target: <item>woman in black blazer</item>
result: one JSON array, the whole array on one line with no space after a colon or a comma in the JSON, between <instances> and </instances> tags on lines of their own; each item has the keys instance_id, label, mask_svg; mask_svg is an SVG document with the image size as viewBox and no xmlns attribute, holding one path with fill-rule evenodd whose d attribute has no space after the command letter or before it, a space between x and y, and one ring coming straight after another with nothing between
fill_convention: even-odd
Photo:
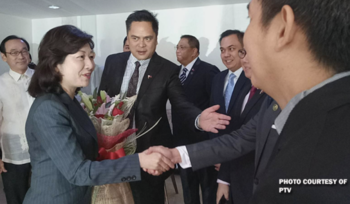
<instances>
[{"instance_id":1,"label":"woman in black blazer","mask_svg":"<svg viewBox=\"0 0 350 204\"><path fill-rule=\"evenodd\" d=\"M92 36L85 33L73 26L66 25L50 29L44 37L39 46L39 62L28 90L31 96L37 97L30 110L26 125L26 134L28 142L32 168L31 186L26 195L24 203L36 204L43 203L59 204L78 203L91 203L91 186L128 181L134 181L141 180L140 168L153 169L156 175L174 167L168 159L157 153L148 154L144 152L114 160L94 161L98 154L97 135L92 123L74 96L79 88L88 85L91 74L95 66Z\"/></svg>"}]
</instances>

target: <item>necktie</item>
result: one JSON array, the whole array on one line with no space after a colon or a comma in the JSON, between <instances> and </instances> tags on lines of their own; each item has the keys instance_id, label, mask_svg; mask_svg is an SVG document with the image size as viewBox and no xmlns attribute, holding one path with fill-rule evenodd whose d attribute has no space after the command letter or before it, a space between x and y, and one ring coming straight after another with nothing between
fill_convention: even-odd
<instances>
[{"instance_id":1,"label":"necktie","mask_svg":"<svg viewBox=\"0 0 350 204\"><path fill-rule=\"evenodd\" d=\"M129 82L127 93L127 97L130 97L136 95L138 81L139 79L139 71L140 63L141 62L137 61L135 63L135 70Z\"/></svg>"},{"instance_id":2,"label":"necktie","mask_svg":"<svg viewBox=\"0 0 350 204\"><path fill-rule=\"evenodd\" d=\"M188 70L187 68L183 68L183 71L179 78L180 78L180 81L182 85L183 85L186 79L187 78L186 73Z\"/></svg>"},{"instance_id":3,"label":"necktie","mask_svg":"<svg viewBox=\"0 0 350 204\"><path fill-rule=\"evenodd\" d=\"M253 97L256 92L257 88L253 86L252 87L250 91L250 94L248 100L248 101Z\"/></svg>"},{"instance_id":4,"label":"necktie","mask_svg":"<svg viewBox=\"0 0 350 204\"><path fill-rule=\"evenodd\" d=\"M234 78L236 77L232 72L229 77L228 83L225 91L225 103L226 113L227 113L229 106L230 102L234 87Z\"/></svg>"}]
</instances>

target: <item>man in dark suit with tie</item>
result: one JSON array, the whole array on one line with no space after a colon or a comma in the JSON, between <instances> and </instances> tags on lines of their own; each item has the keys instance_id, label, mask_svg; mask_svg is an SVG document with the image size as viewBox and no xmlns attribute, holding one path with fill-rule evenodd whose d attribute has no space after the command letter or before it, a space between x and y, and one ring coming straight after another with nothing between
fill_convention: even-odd
<instances>
[{"instance_id":1,"label":"man in dark suit with tie","mask_svg":"<svg viewBox=\"0 0 350 204\"><path fill-rule=\"evenodd\" d=\"M229 117L216 113L218 106L209 108L202 112L197 108L187 101L181 84L178 76L179 72L179 67L155 53L157 42L158 26L158 22L153 14L145 10L133 12L126 20L127 36L131 52L127 52L110 55L107 59L101 81L100 90L105 90L110 96L114 96L118 94L130 96L137 95L137 99L134 105L131 115L132 122L131 125L139 129L146 125L147 129L151 127L160 119L160 123L148 133L137 140L137 148L136 152L140 152L151 146L156 145L172 146L172 135L166 113L166 102L169 99L173 107L185 121L188 121L187 126L194 131L196 128L214 132L228 124ZM153 204L164 203L164 180L168 177L169 173L157 177L149 175L142 171L142 180L138 182L134 182L130 183L134 198L136 204L143 203L148 203Z\"/></svg>"},{"instance_id":2,"label":"man in dark suit with tie","mask_svg":"<svg viewBox=\"0 0 350 204\"><path fill-rule=\"evenodd\" d=\"M228 69L215 76L213 83L210 105L220 104L220 108L218 112L231 116L232 121L225 130L220 130L218 134L211 133L212 138L220 136L238 129L257 113L265 95L256 94L251 101L247 104L248 99L252 85L249 78L247 78L242 68L242 64L239 55L239 51L243 49L243 41L244 33L237 30L227 30L221 34L220 40L221 60ZM254 166L254 152L251 153L232 162L226 164L223 171L224 173L220 173L218 179L219 183L228 184L222 181L229 181L229 176L232 172L233 177L231 184L232 193L231 198L235 203L244 203L251 197Z\"/></svg>"},{"instance_id":3,"label":"man in dark suit with tie","mask_svg":"<svg viewBox=\"0 0 350 204\"><path fill-rule=\"evenodd\" d=\"M245 75L242 68L240 59L238 53L243 47L243 39L244 33L240 31L236 30L227 30L221 34L219 41L220 45L221 57L223 64L226 66L227 70L223 71L215 76L213 80L211 96L210 101L210 105L215 105L219 104L220 108L217 112L231 116L232 120L230 124L224 130L220 130L218 134L210 133L210 137L213 138L224 134L229 133L237 129L241 126L238 122L241 114L241 110L244 98L249 91L251 87L251 82Z\"/></svg>"},{"instance_id":4,"label":"man in dark suit with tie","mask_svg":"<svg viewBox=\"0 0 350 204\"><path fill-rule=\"evenodd\" d=\"M223 194L227 200L230 200L230 203L238 204L242 203L243 204L248 203L248 202L252 195L253 191L254 165L255 151L251 151L251 152L245 155L233 160L230 162L226 162L221 165L219 173L218 178L219 185L217 193L217 200L220 200L222 198ZM243 104L241 108L241 114L239 120L236 122L241 125L245 124L258 113L263 102L266 96L266 94L252 85L251 88L246 95L240 96L244 97ZM245 48L244 49L239 50L239 56L241 60L242 67L244 71L245 76L249 79L251 78L251 68Z\"/></svg>"},{"instance_id":5,"label":"man in dark suit with tie","mask_svg":"<svg viewBox=\"0 0 350 204\"><path fill-rule=\"evenodd\" d=\"M216 74L220 72L217 67L199 59L200 44L197 38L191 35L183 35L176 47L176 52L177 60L181 63L179 77L184 89L188 101L190 102L201 110L204 110L209 107L209 101L211 93L212 80ZM204 204L215 203L216 182L217 174L213 166L196 171L194 171L190 168L186 169L180 169L180 174L183 188L184 202L186 204L200 204L199 185L201 188L202 199ZM175 145L183 145L195 143L209 139L208 133L199 131L195 133L186 126L187 121L185 121L176 111L172 111L172 118L174 138Z\"/></svg>"}]
</instances>

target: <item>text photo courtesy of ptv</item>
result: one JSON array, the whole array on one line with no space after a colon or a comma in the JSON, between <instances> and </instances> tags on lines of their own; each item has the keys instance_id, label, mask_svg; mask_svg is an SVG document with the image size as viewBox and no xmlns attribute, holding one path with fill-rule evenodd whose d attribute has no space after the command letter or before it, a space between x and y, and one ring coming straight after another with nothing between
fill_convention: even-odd
<instances>
[{"instance_id":1,"label":"text photo courtesy of ptv","mask_svg":"<svg viewBox=\"0 0 350 204\"><path fill-rule=\"evenodd\" d=\"M293 185L302 186L300 185L309 186L314 186L318 185L321 186L344 185L342 186L347 185L348 179L279 179L279 185ZM285 193L287 194L292 193L292 187L279 187L279 193Z\"/></svg>"}]
</instances>

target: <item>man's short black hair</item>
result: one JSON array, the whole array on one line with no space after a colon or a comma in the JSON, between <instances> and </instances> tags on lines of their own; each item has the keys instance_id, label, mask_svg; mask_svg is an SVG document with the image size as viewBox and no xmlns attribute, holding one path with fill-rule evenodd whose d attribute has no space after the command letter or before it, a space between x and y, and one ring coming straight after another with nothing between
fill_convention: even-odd
<instances>
[{"instance_id":1,"label":"man's short black hair","mask_svg":"<svg viewBox=\"0 0 350 204\"><path fill-rule=\"evenodd\" d=\"M127 39L127 36L126 36L123 41L123 45L124 47Z\"/></svg>"},{"instance_id":2,"label":"man's short black hair","mask_svg":"<svg viewBox=\"0 0 350 204\"><path fill-rule=\"evenodd\" d=\"M4 54L5 56L6 54L6 50L5 45L7 41L17 39L21 40L27 45L28 51L30 51L30 47L28 42L23 38L19 37L15 35L11 35L9 36L8 36L1 42L0 47L0 52Z\"/></svg>"},{"instance_id":3,"label":"man's short black hair","mask_svg":"<svg viewBox=\"0 0 350 204\"><path fill-rule=\"evenodd\" d=\"M266 29L270 24L271 20L279 13L284 5L289 5L293 10L295 17L295 21L301 28L305 34L308 43L309 49L317 61L326 66L337 73L350 70L350 0L260 0L262 11L262 24Z\"/></svg>"},{"instance_id":4,"label":"man's short black hair","mask_svg":"<svg viewBox=\"0 0 350 204\"><path fill-rule=\"evenodd\" d=\"M188 40L188 43L191 48L197 48L198 55L199 53L200 45L199 40L195 37L191 35L182 35L181 38L182 39L184 38Z\"/></svg>"},{"instance_id":5,"label":"man's short black hair","mask_svg":"<svg viewBox=\"0 0 350 204\"><path fill-rule=\"evenodd\" d=\"M219 42L220 44L222 40L222 39L228 36L232 35L236 35L238 39L242 46L242 48L244 44L243 43L244 32L242 32L238 30L227 30L223 32L220 37Z\"/></svg>"},{"instance_id":6,"label":"man's short black hair","mask_svg":"<svg viewBox=\"0 0 350 204\"><path fill-rule=\"evenodd\" d=\"M138 10L128 16L126 23L127 32L129 32L132 22L149 22L152 24L152 28L157 37L158 35L158 33L159 23L156 17L156 15L147 10Z\"/></svg>"}]
</instances>

